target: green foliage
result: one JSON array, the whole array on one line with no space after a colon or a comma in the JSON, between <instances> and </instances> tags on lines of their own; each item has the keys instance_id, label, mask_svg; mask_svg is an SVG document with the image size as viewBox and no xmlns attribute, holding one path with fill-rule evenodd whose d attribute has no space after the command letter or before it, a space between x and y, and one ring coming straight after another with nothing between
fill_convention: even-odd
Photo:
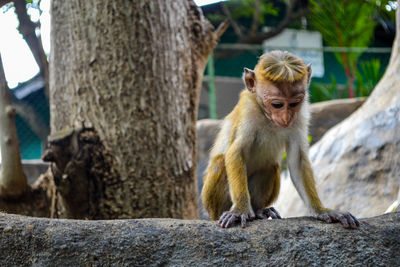
<instances>
[{"instance_id":1,"label":"green foliage","mask_svg":"<svg viewBox=\"0 0 400 267\"><path fill-rule=\"evenodd\" d=\"M381 67L381 63L379 59L371 59L373 60L361 62L358 66L356 73L356 89L355 95L358 97L364 97L369 96L372 91L381 78L383 74ZM345 87L342 91L338 90L339 85L337 83L334 76L332 75L330 84L319 83L311 82L310 88L311 102L313 103L322 101L326 101L334 99L347 97Z\"/></svg>"},{"instance_id":2,"label":"green foliage","mask_svg":"<svg viewBox=\"0 0 400 267\"><path fill-rule=\"evenodd\" d=\"M231 10L233 18L236 20L243 18L252 18L254 13L254 8L255 0L232 0L227 2L226 3L227 7ZM261 6L261 14L259 22L260 24L264 24L265 22L265 17L266 15L270 15L277 16L279 11L279 9L273 5L274 4L269 1L262 1Z\"/></svg>"},{"instance_id":3,"label":"green foliage","mask_svg":"<svg viewBox=\"0 0 400 267\"><path fill-rule=\"evenodd\" d=\"M254 10L255 0L232 0L224 2L227 7L231 13L234 20L237 21L243 19L251 20L254 14ZM278 16L279 12L279 8L274 5L272 1L261 1L261 7L259 19L259 22L262 26L265 22L265 16L270 15L274 16ZM225 15L218 13L208 13L207 17L213 24L217 24L224 20L226 17Z\"/></svg>"},{"instance_id":4,"label":"green foliage","mask_svg":"<svg viewBox=\"0 0 400 267\"><path fill-rule=\"evenodd\" d=\"M219 13L208 13L206 16L209 21L214 25L216 25L222 22L226 17L223 15Z\"/></svg>"},{"instance_id":5,"label":"green foliage","mask_svg":"<svg viewBox=\"0 0 400 267\"><path fill-rule=\"evenodd\" d=\"M337 87L338 87L335 77L331 74L331 84L318 83L314 82L311 83L310 88L311 102L313 103L317 102L330 100L338 98L339 96Z\"/></svg>"},{"instance_id":6,"label":"green foliage","mask_svg":"<svg viewBox=\"0 0 400 267\"><path fill-rule=\"evenodd\" d=\"M360 97L370 96L369 95L375 87L381 78L383 74L381 70L381 63L379 59L374 59L369 61L361 62L359 68L356 73L356 95Z\"/></svg>"},{"instance_id":7,"label":"green foliage","mask_svg":"<svg viewBox=\"0 0 400 267\"><path fill-rule=\"evenodd\" d=\"M376 6L374 2L363 0L310 0L310 17L312 26L321 33L324 40L329 46L338 47L367 47L371 42L376 24L373 17ZM355 72L358 59L362 52L354 52L350 53L336 52L335 56L342 66L348 71Z\"/></svg>"}]
</instances>

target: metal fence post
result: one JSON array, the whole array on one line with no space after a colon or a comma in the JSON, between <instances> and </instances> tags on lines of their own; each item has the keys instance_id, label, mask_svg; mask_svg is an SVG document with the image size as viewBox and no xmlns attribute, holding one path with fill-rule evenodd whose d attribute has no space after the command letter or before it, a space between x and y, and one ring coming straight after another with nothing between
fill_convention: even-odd
<instances>
[{"instance_id":1,"label":"metal fence post","mask_svg":"<svg viewBox=\"0 0 400 267\"><path fill-rule=\"evenodd\" d=\"M209 101L209 115L211 119L217 119L216 102L216 94L215 79L214 64L214 60L213 53L211 53L208 60L207 67L207 74L208 78L207 81L208 85Z\"/></svg>"}]
</instances>

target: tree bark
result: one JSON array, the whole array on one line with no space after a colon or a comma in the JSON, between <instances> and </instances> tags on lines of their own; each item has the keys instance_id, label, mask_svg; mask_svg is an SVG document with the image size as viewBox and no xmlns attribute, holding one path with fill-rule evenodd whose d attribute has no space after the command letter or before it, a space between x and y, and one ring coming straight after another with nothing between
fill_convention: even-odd
<instances>
[{"instance_id":1,"label":"tree bark","mask_svg":"<svg viewBox=\"0 0 400 267\"><path fill-rule=\"evenodd\" d=\"M56 217L83 218L134 218L153 217L198 218L198 212L196 178L196 125L199 91L203 73L208 56L225 28L214 31L212 26L203 16L200 9L191 1L149 1L145 0L137 1L70 1L54 0L52 4L52 27L50 71L50 97L51 127L50 148L44 157L51 161L56 189Z\"/></svg>"},{"instance_id":2,"label":"tree bark","mask_svg":"<svg viewBox=\"0 0 400 267\"><path fill-rule=\"evenodd\" d=\"M16 127L15 124L15 109L11 104L9 89L5 77L2 61L0 55L0 137L1 159L0 186L0 198L17 198L27 191L27 180L22 168L20 152Z\"/></svg>"},{"instance_id":3,"label":"tree bark","mask_svg":"<svg viewBox=\"0 0 400 267\"><path fill-rule=\"evenodd\" d=\"M327 224L308 217L277 220L258 220L251 222L245 230L238 226L230 229L221 229L216 222L204 221L187 221L172 219L112 220L113 221L54 220L8 215L0 215L0 266L7 266L398 266L400 259L400 212L362 220L358 230L346 230L339 224Z\"/></svg>"}]
</instances>

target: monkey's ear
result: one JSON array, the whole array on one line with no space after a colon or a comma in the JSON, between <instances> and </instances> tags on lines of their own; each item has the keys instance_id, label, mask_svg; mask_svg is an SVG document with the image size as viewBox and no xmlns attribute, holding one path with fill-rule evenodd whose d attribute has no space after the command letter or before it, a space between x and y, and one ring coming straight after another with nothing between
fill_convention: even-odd
<instances>
[{"instance_id":1,"label":"monkey's ear","mask_svg":"<svg viewBox=\"0 0 400 267\"><path fill-rule=\"evenodd\" d=\"M255 88L256 82L255 75L254 71L247 68L244 68L243 79L245 83L246 87L249 91L253 93L255 92Z\"/></svg>"},{"instance_id":2,"label":"monkey's ear","mask_svg":"<svg viewBox=\"0 0 400 267\"><path fill-rule=\"evenodd\" d=\"M312 63L309 63L307 66L307 72L308 78L307 76L308 81L307 81L309 85L310 83L311 78L312 74L312 70L311 67Z\"/></svg>"}]
</instances>

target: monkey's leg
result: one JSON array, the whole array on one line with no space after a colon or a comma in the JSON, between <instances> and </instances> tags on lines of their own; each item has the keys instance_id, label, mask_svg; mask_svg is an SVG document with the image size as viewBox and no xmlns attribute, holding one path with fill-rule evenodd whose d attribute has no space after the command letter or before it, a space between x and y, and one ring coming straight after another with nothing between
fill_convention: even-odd
<instances>
[{"instance_id":1,"label":"monkey's leg","mask_svg":"<svg viewBox=\"0 0 400 267\"><path fill-rule=\"evenodd\" d=\"M261 170L260 170L255 173L250 177L249 186L250 193L253 207L256 212L256 218L261 219L265 219L269 218L276 219L280 219L281 217L274 207L269 207L276 199L279 193L280 185L279 165L273 165Z\"/></svg>"},{"instance_id":2,"label":"monkey's leg","mask_svg":"<svg viewBox=\"0 0 400 267\"><path fill-rule=\"evenodd\" d=\"M230 208L232 204L229 194L228 184L225 167L224 155L220 154L213 158L208 167L205 174L204 179L204 183L201 194L203 205L206 209L209 214L211 220L216 220L220 217L222 213Z\"/></svg>"}]
</instances>

